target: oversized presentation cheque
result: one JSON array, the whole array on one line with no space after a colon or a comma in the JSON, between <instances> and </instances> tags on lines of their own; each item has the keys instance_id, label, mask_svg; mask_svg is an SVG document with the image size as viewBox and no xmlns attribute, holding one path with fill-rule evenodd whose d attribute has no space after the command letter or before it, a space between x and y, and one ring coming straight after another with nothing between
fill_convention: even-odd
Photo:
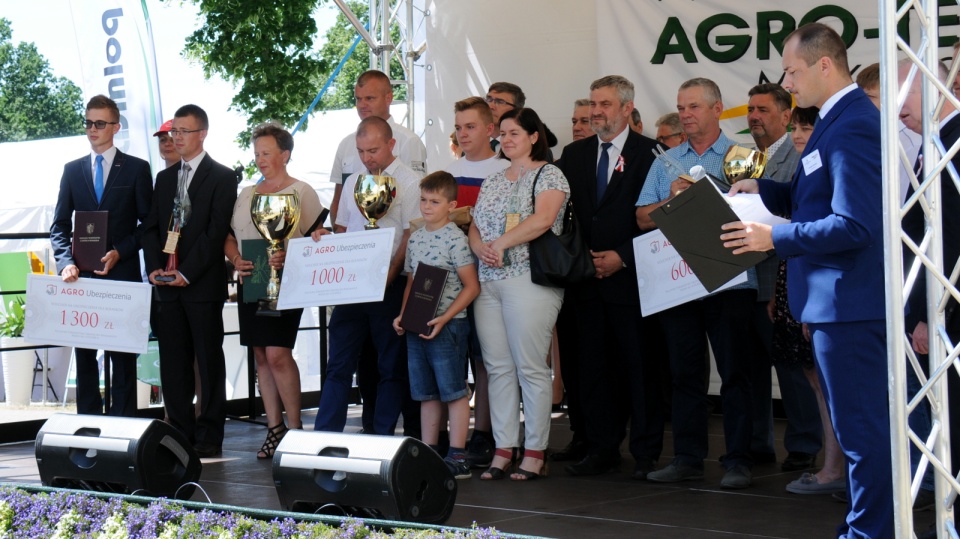
<instances>
[{"instance_id":1,"label":"oversized presentation cheque","mask_svg":"<svg viewBox=\"0 0 960 539\"><path fill-rule=\"evenodd\" d=\"M660 230L656 230L634 238L633 242L642 316L646 316L705 296L709 293L678 252ZM742 272L715 290L719 291L747 281L746 272Z\"/></svg>"},{"instance_id":2,"label":"oversized presentation cheque","mask_svg":"<svg viewBox=\"0 0 960 539\"><path fill-rule=\"evenodd\" d=\"M71 283L66 283L58 276L28 274L24 337L34 344L48 344L142 354L147 352L150 324L151 285L145 283L99 279L81 278Z\"/></svg>"},{"instance_id":3,"label":"oversized presentation cheque","mask_svg":"<svg viewBox=\"0 0 960 539\"><path fill-rule=\"evenodd\" d=\"M395 232L394 227L356 232L323 235L318 243L308 236L288 241L287 251L277 306L279 310L305 307L341 305L381 301L384 297L387 275L390 264Z\"/></svg>"}]
</instances>

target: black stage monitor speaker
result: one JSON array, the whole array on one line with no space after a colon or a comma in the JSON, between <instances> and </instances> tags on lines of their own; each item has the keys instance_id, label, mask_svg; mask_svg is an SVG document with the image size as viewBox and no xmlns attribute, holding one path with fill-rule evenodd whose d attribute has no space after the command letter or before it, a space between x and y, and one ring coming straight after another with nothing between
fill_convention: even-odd
<instances>
[{"instance_id":1,"label":"black stage monitor speaker","mask_svg":"<svg viewBox=\"0 0 960 539\"><path fill-rule=\"evenodd\" d=\"M190 498L194 489L189 486L177 492L185 483L198 481L202 466L194 450L185 437L173 427L159 420L114 417L90 415L56 414L44 423L37 436L35 448L38 467L42 483L47 486L139 495Z\"/></svg>"},{"instance_id":2,"label":"black stage monitor speaker","mask_svg":"<svg viewBox=\"0 0 960 539\"><path fill-rule=\"evenodd\" d=\"M439 455L420 441L407 437L381 436L292 430L287 432L275 453L273 463L273 475L281 506L290 511L336 513L323 510L328 506L355 516L437 524L445 522L452 512L457 492L456 480Z\"/></svg>"}]
</instances>

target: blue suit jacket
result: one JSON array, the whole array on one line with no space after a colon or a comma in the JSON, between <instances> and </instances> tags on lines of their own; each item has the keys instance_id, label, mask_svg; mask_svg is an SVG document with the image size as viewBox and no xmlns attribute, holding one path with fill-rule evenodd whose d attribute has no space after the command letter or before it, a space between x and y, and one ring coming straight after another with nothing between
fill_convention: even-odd
<instances>
[{"instance_id":1,"label":"blue suit jacket","mask_svg":"<svg viewBox=\"0 0 960 539\"><path fill-rule=\"evenodd\" d=\"M885 300L882 210L881 132L879 112L858 87L840 99L816 125L803 153L792 184L781 184L766 180L760 180L760 195L771 212L791 215L791 223L773 227L773 243L779 257L788 259L787 288L791 312L800 322L821 323L877 320L885 318Z\"/></svg>"},{"instance_id":2,"label":"blue suit jacket","mask_svg":"<svg viewBox=\"0 0 960 539\"><path fill-rule=\"evenodd\" d=\"M90 154L65 164L50 233L58 274L66 267L75 263L72 254L72 219L74 211L108 211L107 249L117 249L121 259L104 279L141 281L141 270L139 253L143 226L150 208L153 189L149 164L144 160L125 154L118 150L111 167L106 176L103 194L100 203L97 202L93 184L91 160Z\"/></svg>"}]
</instances>

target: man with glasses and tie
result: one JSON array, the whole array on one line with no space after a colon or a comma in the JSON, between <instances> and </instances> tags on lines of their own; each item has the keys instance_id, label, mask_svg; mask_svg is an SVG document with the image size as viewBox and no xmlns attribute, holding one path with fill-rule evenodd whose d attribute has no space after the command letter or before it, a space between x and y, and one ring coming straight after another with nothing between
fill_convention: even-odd
<instances>
[{"instance_id":1,"label":"man with glasses and tie","mask_svg":"<svg viewBox=\"0 0 960 539\"><path fill-rule=\"evenodd\" d=\"M122 129L117 103L102 95L96 95L88 102L83 122L91 148L90 154L66 164L61 181L50 236L58 271L64 282L74 282L80 277L140 282L141 275L139 251L143 224L150 207L152 192L151 172L148 162L119 151L113 144L114 135ZM72 248L73 214L79 211L107 211L107 251L95 267L79 267ZM136 354L104 351L105 362L109 359L112 366L111 401L107 415L135 417L137 411L136 388ZM76 348L77 409L80 414L104 414L104 407L100 392L97 350Z\"/></svg>"},{"instance_id":2,"label":"man with glasses and tie","mask_svg":"<svg viewBox=\"0 0 960 539\"><path fill-rule=\"evenodd\" d=\"M204 150L203 143L207 135L208 121L205 111L196 105L185 105L176 111L170 133L181 162L162 171L157 176L154 198L147 218L143 240L144 256L150 282L155 285L152 318L152 325L159 344L161 379L164 399L170 423L188 437L200 457L212 457L220 454L224 435L226 384L225 362L222 348L223 336L222 308L226 297L224 243L229 228L237 193L236 177L233 170L214 161ZM198 365L201 391L200 412L196 416L193 403L195 382L193 363L195 357Z\"/></svg>"}]
</instances>

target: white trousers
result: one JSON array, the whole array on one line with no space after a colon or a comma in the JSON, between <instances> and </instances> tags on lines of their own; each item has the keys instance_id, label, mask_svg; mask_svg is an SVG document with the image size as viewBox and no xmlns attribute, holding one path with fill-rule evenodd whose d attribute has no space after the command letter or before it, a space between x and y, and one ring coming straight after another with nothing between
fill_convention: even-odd
<instances>
[{"instance_id":1,"label":"white trousers","mask_svg":"<svg viewBox=\"0 0 960 539\"><path fill-rule=\"evenodd\" d=\"M496 446L500 448L519 447L520 397L522 391L525 429L524 447L533 450L545 450L548 445L552 400L551 372L546 361L555 323L563 300L563 289L535 285L527 273L519 277L481 283L481 292L474 304L474 315L484 363L487 369L491 420Z\"/></svg>"}]
</instances>

